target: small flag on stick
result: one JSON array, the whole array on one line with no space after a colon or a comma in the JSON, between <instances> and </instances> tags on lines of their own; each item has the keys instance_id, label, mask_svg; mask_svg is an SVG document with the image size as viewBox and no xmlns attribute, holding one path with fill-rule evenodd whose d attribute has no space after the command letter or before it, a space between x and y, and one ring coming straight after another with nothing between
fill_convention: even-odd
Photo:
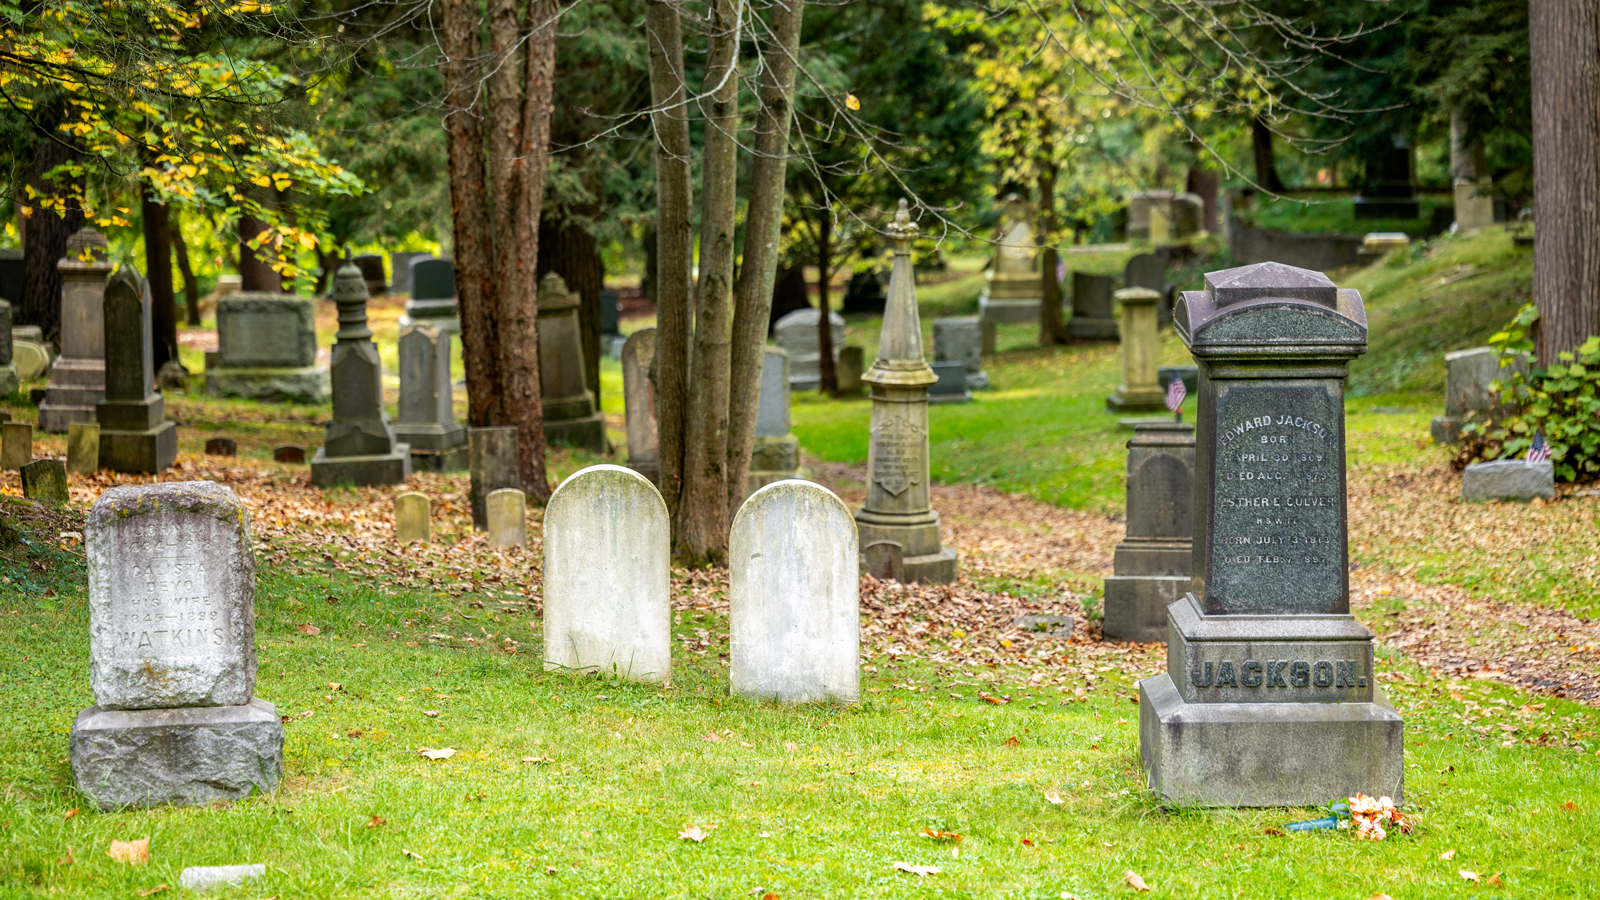
<instances>
[{"instance_id":1,"label":"small flag on stick","mask_svg":"<svg viewBox=\"0 0 1600 900\"><path fill-rule=\"evenodd\" d=\"M1526 462L1531 463L1548 461L1551 456L1550 448L1543 435L1541 430L1536 430L1530 447L1526 455Z\"/></svg>"},{"instance_id":2,"label":"small flag on stick","mask_svg":"<svg viewBox=\"0 0 1600 900\"><path fill-rule=\"evenodd\" d=\"M1176 414L1180 413L1181 407L1187 393L1186 385L1181 377L1173 377L1169 383L1166 398L1166 407L1172 412Z\"/></svg>"}]
</instances>

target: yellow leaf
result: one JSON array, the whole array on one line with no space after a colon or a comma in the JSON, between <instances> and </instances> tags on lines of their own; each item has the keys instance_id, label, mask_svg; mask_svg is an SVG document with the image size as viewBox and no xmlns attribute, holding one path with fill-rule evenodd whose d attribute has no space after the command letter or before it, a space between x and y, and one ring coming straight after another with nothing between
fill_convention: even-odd
<instances>
[{"instance_id":1,"label":"yellow leaf","mask_svg":"<svg viewBox=\"0 0 1600 900\"><path fill-rule=\"evenodd\" d=\"M138 865L149 863L149 838L125 842L113 840L106 854L117 862Z\"/></svg>"},{"instance_id":2,"label":"yellow leaf","mask_svg":"<svg viewBox=\"0 0 1600 900\"><path fill-rule=\"evenodd\" d=\"M302 231L298 236L298 240L302 247L306 249L314 249L317 243L317 238L313 235Z\"/></svg>"},{"instance_id":3,"label":"yellow leaf","mask_svg":"<svg viewBox=\"0 0 1600 900\"><path fill-rule=\"evenodd\" d=\"M1439 854L1439 859L1445 861L1453 859L1456 854L1456 849L1450 849Z\"/></svg>"},{"instance_id":4,"label":"yellow leaf","mask_svg":"<svg viewBox=\"0 0 1600 900\"><path fill-rule=\"evenodd\" d=\"M1053 805L1062 805L1064 800L1057 791L1048 791L1044 793L1044 798Z\"/></svg>"},{"instance_id":5,"label":"yellow leaf","mask_svg":"<svg viewBox=\"0 0 1600 900\"><path fill-rule=\"evenodd\" d=\"M251 179L254 184L264 187L269 187L272 185L272 181L267 175L259 175Z\"/></svg>"},{"instance_id":6,"label":"yellow leaf","mask_svg":"<svg viewBox=\"0 0 1600 900\"><path fill-rule=\"evenodd\" d=\"M845 103L848 109L855 111L860 110L861 106L859 99L852 93L846 93Z\"/></svg>"},{"instance_id":7,"label":"yellow leaf","mask_svg":"<svg viewBox=\"0 0 1600 900\"><path fill-rule=\"evenodd\" d=\"M938 874L942 872L941 868L935 866L919 865L913 865L902 861L898 861L891 864L894 870L902 871L922 877L932 874Z\"/></svg>"}]
</instances>

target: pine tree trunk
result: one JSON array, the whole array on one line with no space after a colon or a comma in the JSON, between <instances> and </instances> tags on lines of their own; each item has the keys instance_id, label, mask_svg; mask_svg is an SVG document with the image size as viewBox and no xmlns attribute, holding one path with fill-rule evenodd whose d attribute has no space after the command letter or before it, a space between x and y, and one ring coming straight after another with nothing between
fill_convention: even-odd
<instances>
[{"instance_id":1,"label":"pine tree trunk","mask_svg":"<svg viewBox=\"0 0 1600 900\"><path fill-rule=\"evenodd\" d=\"M721 561L726 555L729 527L727 507L727 452L737 171L738 89L737 54L742 26L743 0L714 0L706 75L702 92L711 95L702 105L705 127L702 162L702 194L700 265L693 354L694 363L686 413L682 503L678 512L677 538L680 554L692 562Z\"/></svg>"},{"instance_id":2,"label":"pine tree trunk","mask_svg":"<svg viewBox=\"0 0 1600 900\"><path fill-rule=\"evenodd\" d=\"M1056 204L1054 194L1057 172L1050 143L1047 138L1039 163L1038 185L1040 194L1039 239L1043 246L1041 254L1041 296L1039 346L1046 347L1067 343L1067 337L1062 317L1061 285L1057 275L1058 257Z\"/></svg>"},{"instance_id":3,"label":"pine tree trunk","mask_svg":"<svg viewBox=\"0 0 1600 900\"><path fill-rule=\"evenodd\" d=\"M15 325L39 325L47 340L58 339L61 325L61 303L62 281L57 264L65 254L67 239L86 223L82 211L75 203L68 203L64 217L36 205L25 223L24 246L24 282L20 304L14 312ZM75 160L77 155L55 140L44 140L38 146L31 180L36 190L47 190L42 183L42 176L57 166ZM36 111L38 121L53 128L60 120L63 111L56 104Z\"/></svg>"},{"instance_id":4,"label":"pine tree trunk","mask_svg":"<svg viewBox=\"0 0 1600 900\"><path fill-rule=\"evenodd\" d=\"M743 498L753 448L765 341L768 331L777 265L784 193L784 182L804 0L791 0L786 4L772 4L769 25L775 45L768 45L759 96L760 104L754 138L754 157L750 178L742 259L736 290L730 358L728 505L730 522Z\"/></svg>"},{"instance_id":5,"label":"pine tree trunk","mask_svg":"<svg viewBox=\"0 0 1600 900\"><path fill-rule=\"evenodd\" d=\"M1540 313L1536 352L1542 365L1556 364L1560 353L1574 350L1592 335L1600 334L1600 195L1600 10L1595 4L1565 0L1531 0L1530 31L1535 209L1534 301Z\"/></svg>"},{"instance_id":6,"label":"pine tree trunk","mask_svg":"<svg viewBox=\"0 0 1600 900\"><path fill-rule=\"evenodd\" d=\"M452 210L455 278L469 401L468 424L477 428L502 423L496 342L496 314L489 257L488 203L482 133L477 60L481 49L478 6L474 0L443 0L442 31L445 60L442 68L446 86L445 123L448 139L448 164Z\"/></svg>"},{"instance_id":7,"label":"pine tree trunk","mask_svg":"<svg viewBox=\"0 0 1600 900\"><path fill-rule=\"evenodd\" d=\"M176 312L172 272L169 208L166 204L157 203L147 187L142 191L141 204L142 229L145 242L145 266L151 301L151 338L153 346L153 364L156 369L177 356Z\"/></svg>"},{"instance_id":8,"label":"pine tree trunk","mask_svg":"<svg viewBox=\"0 0 1600 900\"><path fill-rule=\"evenodd\" d=\"M579 294L581 301L579 312L581 338L584 356L586 386L594 395L597 405L600 400L600 295L604 287L604 266L596 240L581 223L570 217L555 218L547 211L541 218L539 228L538 262L537 279L552 271L562 276L571 290Z\"/></svg>"},{"instance_id":9,"label":"pine tree trunk","mask_svg":"<svg viewBox=\"0 0 1600 900\"><path fill-rule=\"evenodd\" d=\"M819 391L829 396L838 396L838 384L834 353L834 337L831 326L831 300L829 290L831 280L832 226L831 207L825 199L821 218L818 224L818 301Z\"/></svg>"},{"instance_id":10,"label":"pine tree trunk","mask_svg":"<svg viewBox=\"0 0 1600 900\"><path fill-rule=\"evenodd\" d=\"M646 0L646 22L655 141L658 253L656 279L657 310L656 401L661 469L659 487L674 521L681 501L685 434L686 388L689 364L689 291L693 246L692 222L691 149L687 117L681 26L675 7L663 0Z\"/></svg>"},{"instance_id":11,"label":"pine tree trunk","mask_svg":"<svg viewBox=\"0 0 1600 900\"><path fill-rule=\"evenodd\" d=\"M181 207L169 207L169 225L171 245L175 251L179 270L184 281L186 320L188 326L199 326L201 322L201 315L198 283L191 264L186 243L181 233Z\"/></svg>"},{"instance_id":12,"label":"pine tree trunk","mask_svg":"<svg viewBox=\"0 0 1600 900\"><path fill-rule=\"evenodd\" d=\"M1256 183L1259 188L1271 193L1282 193L1285 189L1276 169L1272 132L1263 118L1256 117L1252 119L1252 144Z\"/></svg>"}]
</instances>

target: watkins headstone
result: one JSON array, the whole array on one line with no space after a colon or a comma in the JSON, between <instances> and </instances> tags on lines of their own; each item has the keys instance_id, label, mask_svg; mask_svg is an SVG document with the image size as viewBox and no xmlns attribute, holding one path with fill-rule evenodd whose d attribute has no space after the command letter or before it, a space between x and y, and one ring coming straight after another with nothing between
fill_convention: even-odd
<instances>
[{"instance_id":1,"label":"watkins headstone","mask_svg":"<svg viewBox=\"0 0 1600 900\"><path fill-rule=\"evenodd\" d=\"M894 260L889 289L889 299L877 357L863 380L871 386L872 410L866 499L855 517L862 547L887 539L902 545L905 579L911 582L946 583L956 580L957 551L941 546L939 515L931 509L928 436L928 388L938 380L924 358L910 251L918 232L902 199L895 220L886 231L894 244Z\"/></svg>"},{"instance_id":2,"label":"watkins headstone","mask_svg":"<svg viewBox=\"0 0 1600 900\"><path fill-rule=\"evenodd\" d=\"M384 294L388 287L383 257L378 255L361 255L354 257L351 261L357 268L365 281L368 292L371 297Z\"/></svg>"},{"instance_id":3,"label":"watkins headstone","mask_svg":"<svg viewBox=\"0 0 1600 900\"><path fill-rule=\"evenodd\" d=\"M1122 309L1121 339L1122 379L1115 393L1107 399L1107 407L1114 412L1134 412L1157 411L1165 408L1165 395L1158 383L1159 340L1158 335L1158 307L1162 298L1158 292L1144 288L1126 288L1114 293Z\"/></svg>"},{"instance_id":4,"label":"watkins headstone","mask_svg":"<svg viewBox=\"0 0 1600 900\"><path fill-rule=\"evenodd\" d=\"M271 401L322 404L332 395L329 369L316 365L315 308L311 299L283 293L236 292L217 300L218 353L215 366L207 360L205 390L210 395Z\"/></svg>"},{"instance_id":5,"label":"watkins headstone","mask_svg":"<svg viewBox=\"0 0 1600 900\"><path fill-rule=\"evenodd\" d=\"M965 377L966 373L965 366L959 362L935 362L930 367L936 378L936 382L928 388L928 402L938 404L971 402L972 396L967 386Z\"/></svg>"},{"instance_id":6,"label":"watkins headstone","mask_svg":"<svg viewBox=\"0 0 1600 900\"><path fill-rule=\"evenodd\" d=\"M993 261L986 275L986 285L979 299L979 317L988 323L1037 323L1040 318L1040 306L1043 294L1043 278L1038 269L1038 253L1031 223L1033 212L1031 205L1017 194L1010 194L1004 199L1005 209L1001 232Z\"/></svg>"},{"instance_id":7,"label":"watkins headstone","mask_svg":"<svg viewBox=\"0 0 1600 900\"><path fill-rule=\"evenodd\" d=\"M569 291L563 278L555 272L548 272L539 284L538 317L539 364L546 440L550 443L582 448L603 455L608 449L603 414L597 411L594 395L587 387L579 314L581 299L577 292Z\"/></svg>"},{"instance_id":8,"label":"watkins headstone","mask_svg":"<svg viewBox=\"0 0 1600 900\"><path fill-rule=\"evenodd\" d=\"M20 473L24 497L41 502L56 505L66 504L69 499L66 472L64 464L60 459L40 459L22 467Z\"/></svg>"},{"instance_id":9,"label":"watkins headstone","mask_svg":"<svg viewBox=\"0 0 1600 900\"><path fill-rule=\"evenodd\" d=\"M399 251L390 253L390 262L392 274L391 283L391 291L397 294L405 294L409 295L412 291L412 265L414 261L433 258L430 253L414 251Z\"/></svg>"},{"instance_id":10,"label":"watkins headstone","mask_svg":"<svg viewBox=\"0 0 1600 900\"><path fill-rule=\"evenodd\" d=\"M1068 323L1068 333L1072 338L1080 340L1116 340L1118 336L1118 327L1113 315L1113 294L1114 280L1111 276L1072 272L1073 298L1072 315Z\"/></svg>"},{"instance_id":11,"label":"watkins headstone","mask_svg":"<svg viewBox=\"0 0 1600 900\"><path fill-rule=\"evenodd\" d=\"M1114 550L1114 574L1104 582L1103 633L1109 639L1151 643L1167 639L1167 608L1184 597L1190 587L1193 552L1191 537L1195 446L1193 425L1174 422L1137 423L1134 438L1127 443L1126 537Z\"/></svg>"},{"instance_id":12,"label":"watkins headstone","mask_svg":"<svg viewBox=\"0 0 1600 900\"><path fill-rule=\"evenodd\" d=\"M116 472L154 474L168 469L176 459L177 445L176 425L165 419L164 398L154 390L153 351L151 335L151 300L146 282L131 265L124 265L109 281L103 300L105 397L97 405L97 421L99 425L99 467Z\"/></svg>"},{"instance_id":13,"label":"watkins headstone","mask_svg":"<svg viewBox=\"0 0 1600 900\"><path fill-rule=\"evenodd\" d=\"M1510 364L1502 369L1500 353L1491 347L1477 347L1445 354L1447 380L1445 415L1432 419L1431 432L1436 443L1451 444L1460 442L1462 427L1469 422L1476 421L1486 425L1495 423L1515 410L1514 405L1501 401L1500 396L1490 388L1497 380L1509 387L1515 374L1526 375L1531 361L1527 354L1520 353L1510 358Z\"/></svg>"},{"instance_id":14,"label":"watkins headstone","mask_svg":"<svg viewBox=\"0 0 1600 900\"><path fill-rule=\"evenodd\" d=\"M654 486L635 470L609 465L587 467L564 480L552 495L545 511L543 542L545 669L599 673L636 681L663 682L670 681L670 526L666 506Z\"/></svg>"},{"instance_id":15,"label":"watkins headstone","mask_svg":"<svg viewBox=\"0 0 1600 900\"><path fill-rule=\"evenodd\" d=\"M777 481L807 477L800 466L800 445L797 437L791 433L789 356L783 349L769 346L764 348L762 372L756 423L756 434L745 489L746 497L763 486Z\"/></svg>"},{"instance_id":16,"label":"watkins headstone","mask_svg":"<svg viewBox=\"0 0 1600 900\"><path fill-rule=\"evenodd\" d=\"M96 406L105 395L104 294L111 266L106 260L107 240L97 231L86 227L73 234L68 241L66 253L57 265L63 281L61 303L61 355L51 368L51 376L39 409L39 424L42 432L65 433L71 422L96 422Z\"/></svg>"},{"instance_id":17,"label":"watkins headstone","mask_svg":"<svg viewBox=\"0 0 1600 900\"><path fill-rule=\"evenodd\" d=\"M621 354L621 363L624 387L625 412L628 458L627 465L653 483L659 479L660 463L654 388L650 373L654 361L656 328L644 328L628 337Z\"/></svg>"},{"instance_id":18,"label":"watkins headstone","mask_svg":"<svg viewBox=\"0 0 1600 900\"><path fill-rule=\"evenodd\" d=\"M90 619L90 678L97 704L78 715L69 740L74 784L103 810L164 804L201 805L273 791L282 777L283 730L274 705L253 697L256 675L254 640L254 562L248 530L249 514L230 489L208 482L171 482L152 485L115 487L99 495L86 526Z\"/></svg>"},{"instance_id":19,"label":"watkins headstone","mask_svg":"<svg viewBox=\"0 0 1600 900\"><path fill-rule=\"evenodd\" d=\"M470 500L475 530L486 530L488 526L486 499L489 493L504 488L521 488L517 428L508 426L469 429Z\"/></svg>"},{"instance_id":20,"label":"watkins headstone","mask_svg":"<svg viewBox=\"0 0 1600 900\"><path fill-rule=\"evenodd\" d=\"M10 395L16 391L20 383L19 371L14 358L14 343L12 333L13 308L10 303L0 300L0 396Z\"/></svg>"},{"instance_id":21,"label":"watkins headstone","mask_svg":"<svg viewBox=\"0 0 1600 900\"><path fill-rule=\"evenodd\" d=\"M431 504L427 495L421 492L407 491L396 495L394 501L394 531L396 541L403 545L415 542L428 543L431 535Z\"/></svg>"},{"instance_id":22,"label":"watkins headstone","mask_svg":"<svg viewBox=\"0 0 1600 900\"><path fill-rule=\"evenodd\" d=\"M1366 317L1358 291L1339 289L1323 274L1274 262L1208 273L1205 290L1184 292L1175 312L1175 327L1200 367L1196 431L1194 541L1191 592L1169 608L1168 672L1140 682L1140 754L1150 788L1168 804L1214 806L1308 806L1359 793L1402 801L1403 725L1374 677L1372 633L1349 614L1343 387L1349 361L1367 349Z\"/></svg>"},{"instance_id":23,"label":"watkins headstone","mask_svg":"<svg viewBox=\"0 0 1600 900\"><path fill-rule=\"evenodd\" d=\"M460 470L468 466L467 430L455 419L451 375L452 331L412 326L403 330L399 339L400 394L398 420L395 427L396 438L410 445L414 468L433 471Z\"/></svg>"},{"instance_id":24,"label":"watkins headstone","mask_svg":"<svg viewBox=\"0 0 1600 900\"><path fill-rule=\"evenodd\" d=\"M789 384L792 391L817 391L821 385L820 362L821 358L819 333L820 313L814 308L803 308L789 313L777 321L774 327L776 345L789 355ZM836 313L829 312L832 345L836 362L839 350L844 344L846 333L846 321Z\"/></svg>"},{"instance_id":25,"label":"watkins headstone","mask_svg":"<svg viewBox=\"0 0 1600 900\"><path fill-rule=\"evenodd\" d=\"M982 321L976 317L949 317L934 320L934 362L961 362L965 368L965 386L971 390L981 390L989 388L989 380L982 368Z\"/></svg>"},{"instance_id":26,"label":"watkins headstone","mask_svg":"<svg viewBox=\"0 0 1600 900\"><path fill-rule=\"evenodd\" d=\"M18 471L33 460L33 425L26 423L8 422L0 424L0 469L8 471Z\"/></svg>"},{"instance_id":27,"label":"watkins headstone","mask_svg":"<svg viewBox=\"0 0 1600 900\"><path fill-rule=\"evenodd\" d=\"M95 474L99 468L99 425L95 423L71 423L68 430L66 470L70 473L90 475Z\"/></svg>"},{"instance_id":28,"label":"watkins headstone","mask_svg":"<svg viewBox=\"0 0 1600 900\"><path fill-rule=\"evenodd\" d=\"M410 267L411 293L399 326L420 325L450 331L460 331L453 263L448 259L422 258L412 260Z\"/></svg>"},{"instance_id":29,"label":"watkins headstone","mask_svg":"<svg viewBox=\"0 0 1600 900\"><path fill-rule=\"evenodd\" d=\"M489 493L485 501L489 546L494 547L525 546L526 542L526 502L524 492L514 488L503 488Z\"/></svg>"},{"instance_id":30,"label":"watkins headstone","mask_svg":"<svg viewBox=\"0 0 1600 900\"><path fill-rule=\"evenodd\" d=\"M827 701L852 704L859 698L859 594L857 534L848 509L830 490L809 482L785 481L765 486L746 499L735 517L729 536L729 606L731 689L734 694L791 703Z\"/></svg>"},{"instance_id":31,"label":"watkins headstone","mask_svg":"<svg viewBox=\"0 0 1600 900\"><path fill-rule=\"evenodd\" d=\"M323 444L311 461L312 485L325 488L347 483L356 487L402 483L411 473L410 446L397 440L383 403L381 362L367 320L367 288L359 270L348 262L336 273L333 297L338 306L340 327L332 354L333 414Z\"/></svg>"}]
</instances>

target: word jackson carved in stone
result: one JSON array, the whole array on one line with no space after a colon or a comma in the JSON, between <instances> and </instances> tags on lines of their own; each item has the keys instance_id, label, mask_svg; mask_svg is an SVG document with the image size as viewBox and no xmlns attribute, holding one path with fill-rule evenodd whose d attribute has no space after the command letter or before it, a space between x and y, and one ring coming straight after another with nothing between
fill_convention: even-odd
<instances>
[{"instance_id":1,"label":"word jackson carved in stone","mask_svg":"<svg viewBox=\"0 0 1600 900\"><path fill-rule=\"evenodd\" d=\"M1168 672L1141 682L1141 754L1150 787L1170 804L1223 806L1311 805L1358 792L1401 799L1404 726L1373 678L1372 634L1349 614L1343 391L1347 363L1366 350L1366 318L1358 292L1339 289L1322 274L1271 262L1207 274L1205 291L1185 292L1175 309L1174 325L1199 364L1191 592L1168 608Z\"/></svg>"}]
</instances>

